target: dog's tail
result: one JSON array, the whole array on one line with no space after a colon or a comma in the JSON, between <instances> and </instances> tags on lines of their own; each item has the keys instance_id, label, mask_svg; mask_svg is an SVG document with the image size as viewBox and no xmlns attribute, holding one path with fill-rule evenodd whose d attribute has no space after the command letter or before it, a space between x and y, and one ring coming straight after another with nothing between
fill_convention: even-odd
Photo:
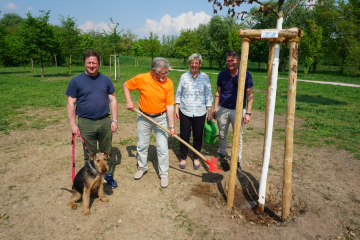
<instances>
[{"instance_id":1,"label":"dog's tail","mask_svg":"<svg viewBox=\"0 0 360 240\"><path fill-rule=\"evenodd\" d=\"M61 188L61 190L65 190L70 192L73 193L74 193L74 191L66 188Z\"/></svg>"}]
</instances>

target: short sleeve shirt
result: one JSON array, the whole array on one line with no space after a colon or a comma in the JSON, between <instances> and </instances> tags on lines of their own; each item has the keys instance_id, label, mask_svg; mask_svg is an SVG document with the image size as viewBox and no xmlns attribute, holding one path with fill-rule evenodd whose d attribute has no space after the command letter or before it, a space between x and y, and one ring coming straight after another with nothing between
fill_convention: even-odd
<instances>
[{"instance_id":1,"label":"short sleeve shirt","mask_svg":"<svg viewBox=\"0 0 360 240\"><path fill-rule=\"evenodd\" d=\"M175 105L174 96L174 90L173 83L170 79L166 77L164 81L158 81L153 78L150 71L150 73L139 74L133 78L126 81L127 88L131 91L136 90L140 91L140 99L139 108L146 113L150 114L154 114L161 113L166 111L166 105Z\"/></svg>"},{"instance_id":2,"label":"short sleeve shirt","mask_svg":"<svg viewBox=\"0 0 360 240\"><path fill-rule=\"evenodd\" d=\"M86 118L93 119L100 118L104 116L110 112L109 103L109 94L113 94L115 90L114 86L110 78L100 73L95 76L89 76L84 72L70 80L68 87L64 94L73 98L77 98L76 114L81 117Z\"/></svg>"},{"instance_id":3,"label":"short sleeve shirt","mask_svg":"<svg viewBox=\"0 0 360 240\"><path fill-rule=\"evenodd\" d=\"M225 70L220 72L218 76L217 85L219 87L221 87L221 92L220 96L219 105L225 108L230 109L236 109L236 104L238 88L239 70L237 74L233 79L228 68ZM244 96L243 105L243 109L245 109L246 105L246 89L253 87L253 80L251 74L247 70L246 74L245 83Z\"/></svg>"}]
</instances>

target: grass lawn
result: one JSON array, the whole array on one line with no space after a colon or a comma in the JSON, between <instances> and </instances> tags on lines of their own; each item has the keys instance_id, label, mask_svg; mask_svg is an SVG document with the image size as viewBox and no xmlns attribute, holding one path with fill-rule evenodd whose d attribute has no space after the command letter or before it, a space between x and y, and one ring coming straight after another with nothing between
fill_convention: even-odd
<instances>
[{"instance_id":1,"label":"grass lawn","mask_svg":"<svg viewBox=\"0 0 360 240\"><path fill-rule=\"evenodd\" d=\"M360 88L356 88L309 83L297 82L297 98L295 115L306 120L304 126L296 126L294 137L295 143L313 146L329 145L352 152L360 161L360 110L358 106L360 99ZM44 69L45 77L41 78L39 68L32 69L28 67L6 68L0 68L0 131L4 134L10 134L12 129L42 128L56 119L48 120L46 115L35 118L22 115L30 109L44 108L65 109L68 100L64 94L71 78L84 71L84 66L73 66L71 75L66 67L48 67ZM254 80L254 100L253 109L265 110L266 69L249 68ZM359 76L342 75L331 71L314 74L309 73L305 79L301 70L298 75L298 79L351 83L360 84ZM121 66L121 80L113 81L116 89L116 96L119 103L125 104L122 88L124 82L137 74L150 71L150 65L142 65L136 68L132 66ZM275 113L282 115L286 113L287 90L287 79L279 79L277 92ZM217 69L202 68L201 70L209 74L214 94L216 89L217 75L211 73L219 73ZM168 77L174 81L175 92L182 72L171 71ZM109 67L103 67L98 71L109 76ZM280 78L287 78L288 72L282 72L278 74ZM132 95L135 101L140 96L136 90ZM185 70L183 65L178 67ZM111 73L114 75L114 68Z\"/></svg>"}]
</instances>

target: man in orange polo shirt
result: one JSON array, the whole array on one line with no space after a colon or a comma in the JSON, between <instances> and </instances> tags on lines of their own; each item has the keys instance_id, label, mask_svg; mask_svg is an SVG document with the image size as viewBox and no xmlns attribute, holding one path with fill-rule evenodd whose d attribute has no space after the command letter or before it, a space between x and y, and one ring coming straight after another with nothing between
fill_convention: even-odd
<instances>
[{"instance_id":1,"label":"man in orange polo shirt","mask_svg":"<svg viewBox=\"0 0 360 240\"><path fill-rule=\"evenodd\" d=\"M137 75L137 76L127 81L123 84L124 92L127 104L127 109L131 111L135 111L135 106L131 98L130 92L134 90L140 91L140 97L139 110L164 127L169 128L171 136L173 136L177 134L174 128L174 90L173 83L167 76L169 69L169 62L163 58L154 58L154 59L151 65L151 72ZM152 129L154 130L156 138L156 142L158 162L158 168L160 180L160 184L162 188L166 188L168 184L169 156L168 151L168 136L166 132L159 127L152 123L142 116L138 114L137 120L138 136L137 155L138 169L133 178L138 181L148 170L147 161L149 143Z\"/></svg>"}]
</instances>

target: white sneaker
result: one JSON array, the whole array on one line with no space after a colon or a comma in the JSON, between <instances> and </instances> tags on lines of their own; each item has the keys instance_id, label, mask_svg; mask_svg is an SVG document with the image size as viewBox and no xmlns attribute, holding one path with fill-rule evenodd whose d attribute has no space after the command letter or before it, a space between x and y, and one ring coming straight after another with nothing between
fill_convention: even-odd
<instances>
[{"instance_id":1,"label":"white sneaker","mask_svg":"<svg viewBox=\"0 0 360 240\"><path fill-rule=\"evenodd\" d=\"M160 184L162 188L166 188L167 187L169 182L167 177L163 177L162 179L161 177Z\"/></svg>"},{"instance_id":2,"label":"white sneaker","mask_svg":"<svg viewBox=\"0 0 360 240\"><path fill-rule=\"evenodd\" d=\"M135 172L134 179L137 180L138 180L142 178L145 173L146 175L147 170L145 170L141 168L140 167L136 173Z\"/></svg>"}]
</instances>

